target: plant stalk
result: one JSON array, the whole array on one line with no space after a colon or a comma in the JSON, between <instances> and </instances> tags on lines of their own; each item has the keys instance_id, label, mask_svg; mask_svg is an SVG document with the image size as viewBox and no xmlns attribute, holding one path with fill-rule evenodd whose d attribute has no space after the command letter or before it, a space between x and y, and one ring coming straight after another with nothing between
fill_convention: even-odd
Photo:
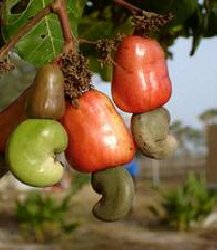
<instances>
[{"instance_id":1,"label":"plant stalk","mask_svg":"<svg viewBox=\"0 0 217 250\"><path fill-rule=\"evenodd\" d=\"M55 0L52 6L52 9L54 13L58 15L59 20L61 24L64 39L64 43L63 52L67 53L69 51L75 52L75 44L76 42L72 34L71 27L67 13L66 3L65 0Z\"/></svg>"},{"instance_id":2,"label":"plant stalk","mask_svg":"<svg viewBox=\"0 0 217 250\"><path fill-rule=\"evenodd\" d=\"M133 13L137 13L138 14L143 12L143 10L123 0L113 0L115 3L126 8L127 9L131 12Z\"/></svg>"},{"instance_id":3,"label":"plant stalk","mask_svg":"<svg viewBox=\"0 0 217 250\"><path fill-rule=\"evenodd\" d=\"M159 16L159 14L153 12L149 12L145 11L138 7L136 7L136 6L129 3L123 0L113 0L113 2L127 9L133 14L142 14L148 16L146 17Z\"/></svg>"},{"instance_id":4,"label":"plant stalk","mask_svg":"<svg viewBox=\"0 0 217 250\"><path fill-rule=\"evenodd\" d=\"M39 12L23 26L19 29L15 35L10 38L7 42L0 50L0 58L3 58L14 46L21 38L25 35L38 23L46 16L52 12L52 8L51 5L48 5Z\"/></svg>"}]
</instances>

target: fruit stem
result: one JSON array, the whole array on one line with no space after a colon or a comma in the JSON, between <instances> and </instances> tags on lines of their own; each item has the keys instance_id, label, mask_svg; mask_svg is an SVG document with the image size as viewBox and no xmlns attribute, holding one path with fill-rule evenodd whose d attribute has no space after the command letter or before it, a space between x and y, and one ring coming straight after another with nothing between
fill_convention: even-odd
<instances>
[{"instance_id":1,"label":"fruit stem","mask_svg":"<svg viewBox=\"0 0 217 250\"><path fill-rule=\"evenodd\" d=\"M142 9L123 0L113 0L113 2L127 9L133 14L135 15L136 14L142 14L146 16L146 17L159 16L159 14L153 12L149 12L145 11Z\"/></svg>"},{"instance_id":2,"label":"fruit stem","mask_svg":"<svg viewBox=\"0 0 217 250\"><path fill-rule=\"evenodd\" d=\"M95 45L101 40L91 41L84 39L81 38L77 40L77 43L82 44L88 44Z\"/></svg>"},{"instance_id":3,"label":"fruit stem","mask_svg":"<svg viewBox=\"0 0 217 250\"><path fill-rule=\"evenodd\" d=\"M132 21L135 27L134 33L132 34L136 35L145 36L150 37L149 36L151 32L159 30L160 27L166 24L172 20L172 14L170 13L163 15L152 12L148 12L141 9L129 3L124 0L113 0L113 2L127 9L131 12L133 16Z\"/></svg>"},{"instance_id":4,"label":"fruit stem","mask_svg":"<svg viewBox=\"0 0 217 250\"><path fill-rule=\"evenodd\" d=\"M34 26L41 21L44 17L52 12L52 5L50 4L44 8L33 17L24 25L18 30L16 34L9 39L0 50L0 58L3 58L13 47L19 40L31 30L33 26Z\"/></svg>"},{"instance_id":5,"label":"fruit stem","mask_svg":"<svg viewBox=\"0 0 217 250\"><path fill-rule=\"evenodd\" d=\"M113 0L115 3L124 7L130 11L130 12L135 13L142 13L143 11L143 10L123 0Z\"/></svg>"},{"instance_id":6,"label":"fruit stem","mask_svg":"<svg viewBox=\"0 0 217 250\"><path fill-rule=\"evenodd\" d=\"M59 20L61 24L64 39L64 43L63 52L66 53L70 51L74 52L75 50L75 42L76 42L72 34L71 27L67 13L66 3L65 0L55 0L53 4L52 5L52 9L54 13L58 15Z\"/></svg>"}]
</instances>

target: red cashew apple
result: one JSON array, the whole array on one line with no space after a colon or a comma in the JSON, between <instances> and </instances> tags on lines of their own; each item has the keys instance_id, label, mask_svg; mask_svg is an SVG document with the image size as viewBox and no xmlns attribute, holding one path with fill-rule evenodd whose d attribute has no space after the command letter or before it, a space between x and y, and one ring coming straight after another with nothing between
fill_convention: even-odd
<instances>
[{"instance_id":1,"label":"red cashew apple","mask_svg":"<svg viewBox=\"0 0 217 250\"><path fill-rule=\"evenodd\" d=\"M141 113L161 107L170 100L172 88L164 53L164 52L159 43L153 39L140 37L140 36L131 35L124 38L117 50L115 56L115 64L113 72L112 87L112 98L117 106L124 111L132 113Z\"/></svg>"},{"instance_id":2,"label":"red cashew apple","mask_svg":"<svg viewBox=\"0 0 217 250\"><path fill-rule=\"evenodd\" d=\"M82 172L92 172L108 168L124 165L133 159L135 152L134 142L130 133L126 127L123 120L114 107L110 99L102 92L95 90L91 90L84 93L80 98L78 107L75 107L67 100L65 113L62 119L62 123L68 134L68 146L66 150L66 158L73 168Z\"/></svg>"}]
</instances>

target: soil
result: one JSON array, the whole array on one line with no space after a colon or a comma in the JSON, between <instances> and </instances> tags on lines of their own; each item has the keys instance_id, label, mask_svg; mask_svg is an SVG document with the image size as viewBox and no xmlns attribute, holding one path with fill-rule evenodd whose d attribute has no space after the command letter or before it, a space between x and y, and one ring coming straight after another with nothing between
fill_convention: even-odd
<instances>
[{"instance_id":1,"label":"soil","mask_svg":"<svg viewBox=\"0 0 217 250\"><path fill-rule=\"evenodd\" d=\"M153 189L142 181L140 181L137 186L134 208L128 216L120 221L113 223L105 223L95 219L91 213L92 206L98 201L99 197L92 189L89 184L85 186L73 197L73 206L68 219L72 219L80 225L70 235L66 235L47 245L37 244L33 242L26 242L19 228L17 223L8 211L13 210L13 206L7 201L7 197L3 203L3 211L0 220L0 249L24 249L32 250L49 249L56 250L67 249L110 250L169 250L217 250L217 228L207 229L196 229L191 232L185 233L179 233L159 227L157 221L153 218L148 210L148 206L152 204L156 204L159 200L158 190ZM63 192L59 191L55 194L61 196ZM7 210L7 206L10 208Z\"/></svg>"}]
</instances>

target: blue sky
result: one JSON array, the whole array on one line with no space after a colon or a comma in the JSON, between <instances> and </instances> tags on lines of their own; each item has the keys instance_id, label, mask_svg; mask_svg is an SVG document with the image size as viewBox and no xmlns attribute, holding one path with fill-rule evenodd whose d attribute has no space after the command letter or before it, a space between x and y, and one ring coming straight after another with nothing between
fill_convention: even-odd
<instances>
[{"instance_id":1,"label":"blue sky","mask_svg":"<svg viewBox=\"0 0 217 250\"><path fill-rule=\"evenodd\" d=\"M173 86L173 93L169 102L166 106L170 111L172 120L181 119L185 125L187 125L198 128L202 126L201 122L198 119L199 114L205 110L211 108L217 108L217 38L211 39L203 39L200 45L194 56L188 56L191 48L191 40L183 39L178 39L171 49L174 55L173 60L168 60L169 71ZM110 95L110 83L103 83L97 76L95 79L96 83L96 87L104 91Z\"/></svg>"},{"instance_id":2,"label":"blue sky","mask_svg":"<svg viewBox=\"0 0 217 250\"><path fill-rule=\"evenodd\" d=\"M211 108L217 108L217 38L213 39L207 39L202 41L194 56L190 57L189 53L191 46L191 41L189 40L179 39L173 47L172 50L174 53L174 60L169 61L169 66L170 74L173 85L173 94L171 99L167 106L171 113L173 119L181 119L186 125L190 125L196 127L200 127L201 123L198 119L199 114L205 110Z\"/></svg>"}]
</instances>

